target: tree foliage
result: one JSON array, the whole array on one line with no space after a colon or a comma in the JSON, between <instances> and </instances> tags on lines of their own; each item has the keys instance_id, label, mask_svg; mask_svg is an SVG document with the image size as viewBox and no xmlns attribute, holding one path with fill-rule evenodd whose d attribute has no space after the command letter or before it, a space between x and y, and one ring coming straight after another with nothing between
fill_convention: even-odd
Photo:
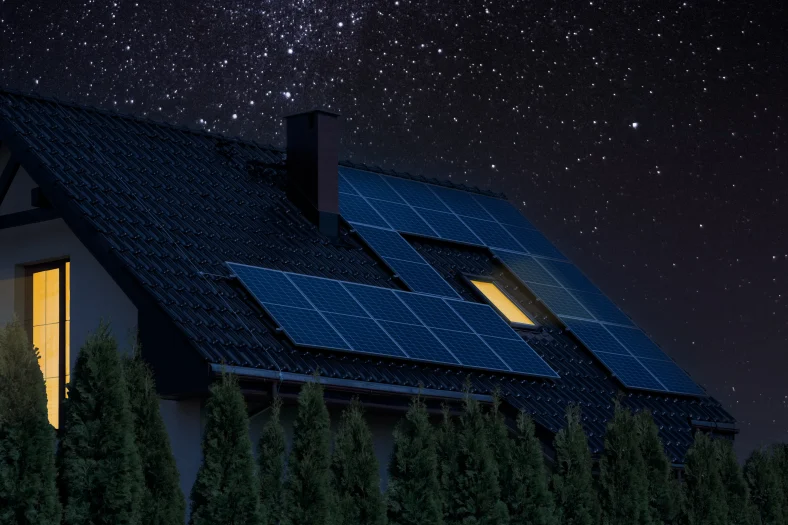
<instances>
[{"instance_id":1,"label":"tree foliage","mask_svg":"<svg viewBox=\"0 0 788 525\"><path fill-rule=\"evenodd\" d=\"M581 421L580 407L568 406L566 412L567 426L558 432L555 439L556 463L552 479L552 486L560 525L594 525L598 523L599 514L592 474L592 459Z\"/></svg>"},{"instance_id":2,"label":"tree foliage","mask_svg":"<svg viewBox=\"0 0 788 525\"><path fill-rule=\"evenodd\" d=\"M37 354L20 323L15 319L0 330L0 525L54 525L60 523L60 507L57 493L55 459L55 433L48 419L46 389Z\"/></svg>"},{"instance_id":3,"label":"tree foliage","mask_svg":"<svg viewBox=\"0 0 788 525\"><path fill-rule=\"evenodd\" d=\"M61 496L64 504L64 525L135 525L141 522L140 506L144 482L140 459L135 442L133 420L128 397L128 392L117 345L107 325L102 324L95 333L90 334L80 351L68 390L68 397L64 404L65 413L63 433L59 451Z\"/></svg>"},{"instance_id":4,"label":"tree foliage","mask_svg":"<svg viewBox=\"0 0 788 525\"><path fill-rule=\"evenodd\" d=\"M756 449L747 460L744 467L744 476L750 491L751 500L758 512L763 525L780 525L785 523L783 514L784 496L779 475L775 463L774 458L766 449Z\"/></svg>"},{"instance_id":5,"label":"tree foliage","mask_svg":"<svg viewBox=\"0 0 788 525\"><path fill-rule=\"evenodd\" d=\"M442 420L437 434L436 445L436 452L439 464L438 473L444 523L454 523L450 514L454 503L453 495L457 478L457 451L458 443L455 423L452 417L448 405L443 405L442 410Z\"/></svg>"},{"instance_id":6,"label":"tree foliage","mask_svg":"<svg viewBox=\"0 0 788 525\"><path fill-rule=\"evenodd\" d=\"M270 417L264 426L258 444L258 474L260 489L261 518L264 525L276 525L281 520L284 476L284 456L286 447L284 430L280 421L282 401L277 396L272 403Z\"/></svg>"},{"instance_id":7,"label":"tree foliage","mask_svg":"<svg viewBox=\"0 0 788 525\"><path fill-rule=\"evenodd\" d=\"M599 478L602 521L605 525L650 525L649 500L649 488L646 467L641 449L641 437L634 415L629 410L616 401L614 416L608 423L604 442L605 449L600 462L600 473Z\"/></svg>"},{"instance_id":8,"label":"tree foliage","mask_svg":"<svg viewBox=\"0 0 788 525\"><path fill-rule=\"evenodd\" d=\"M689 525L727 525L728 508L719 463L719 449L709 437L701 432L697 432L692 446L687 452L685 462L686 508L686 517Z\"/></svg>"},{"instance_id":9,"label":"tree foliage","mask_svg":"<svg viewBox=\"0 0 788 525\"><path fill-rule=\"evenodd\" d=\"M330 492L330 439L329 416L323 397L323 389L316 377L314 381L305 383L301 390L298 401L298 412L294 427L293 443L288 466L288 475L285 485L283 523L287 525L325 525L329 524L331 499Z\"/></svg>"},{"instance_id":10,"label":"tree foliage","mask_svg":"<svg viewBox=\"0 0 788 525\"><path fill-rule=\"evenodd\" d=\"M430 423L425 404L419 396L412 399L407 415L397 425L394 431L394 447L389 466L388 507L388 516L390 525L443 525L442 493L439 478L439 465L433 428Z\"/></svg>"},{"instance_id":11,"label":"tree foliage","mask_svg":"<svg viewBox=\"0 0 788 525\"><path fill-rule=\"evenodd\" d=\"M727 521L728 525L756 525L760 523L757 513L749 498L749 489L744 478L742 469L737 459L730 441L720 439L715 441L718 448L718 458L721 478L725 492L725 497L728 509Z\"/></svg>"},{"instance_id":12,"label":"tree foliage","mask_svg":"<svg viewBox=\"0 0 788 525\"><path fill-rule=\"evenodd\" d=\"M203 460L191 492L191 509L190 524L195 525L257 525L261 523L258 482L254 470L254 460L249 432L249 426L245 401L236 380L228 374L223 374L222 378L211 387L211 393L206 406L206 420L202 446Z\"/></svg>"},{"instance_id":13,"label":"tree foliage","mask_svg":"<svg viewBox=\"0 0 788 525\"><path fill-rule=\"evenodd\" d=\"M659 431L650 413L646 411L641 411L635 417L635 423L641 438L640 447L645 466L648 485L648 502L650 522L654 525L670 525L678 522L680 515L681 488L677 481L672 477L671 463L667 456L662 442L659 436Z\"/></svg>"},{"instance_id":14,"label":"tree foliage","mask_svg":"<svg viewBox=\"0 0 788 525\"><path fill-rule=\"evenodd\" d=\"M386 504L381 492L379 466L374 451L372 435L364 418L362 406L358 400L353 400L349 406L343 411L336 435L331 467L331 476L334 499L332 522L335 525L386 525Z\"/></svg>"},{"instance_id":15,"label":"tree foliage","mask_svg":"<svg viewBox=\"0 0 788 525\"><path fill-rule=\"evenodd\" d=\"M185 510L185 501L179 485L179 475L170 444L169 437L160 412L159 399L156 393L152 373L136 351L134 356L125 358L123 363L135 433L135 442L140 458L144 481L140 504L141 522L145 525L183 525Z\"/></svg>"},{"instance_id":16,"label":"tree foliage","mask_svg":"<svg viewBox=\"0 0 788 525\"><path fill-rule=\"evenodd\" d=\"M511 525L557 525L553 497L549 490L541 443L535 433L535 426L531 418L524 413L519 413L517 420L517 430L511 448L511 461L510 476L507 481L508 485L505 496L510 518Z\"/></svg>"}]
</instances>

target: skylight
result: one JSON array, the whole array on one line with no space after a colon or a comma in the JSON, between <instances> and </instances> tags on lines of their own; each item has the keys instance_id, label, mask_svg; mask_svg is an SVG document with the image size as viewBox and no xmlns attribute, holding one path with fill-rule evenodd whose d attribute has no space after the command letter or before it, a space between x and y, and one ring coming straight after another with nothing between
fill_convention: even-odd
<instances>
[{"instance_id":1,"label":"skylight","mask_svg":"<svg viewBox=\"0 0 788 525\"><path fill-rule=\"evenodd\" d=\"M499 313L511 323L520 325L531 326L535 326L535 324L504 292L493 282L471 279L470 281L473 285L490 303Z\"/></svg>"}]
</instances>

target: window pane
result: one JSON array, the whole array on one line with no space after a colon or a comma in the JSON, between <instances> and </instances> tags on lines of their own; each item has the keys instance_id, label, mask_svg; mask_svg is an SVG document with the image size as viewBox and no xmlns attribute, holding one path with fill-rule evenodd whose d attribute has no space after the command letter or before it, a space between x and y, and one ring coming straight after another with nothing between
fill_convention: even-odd
<instances>
[{"instance_id":1,"label":"window pane","mask_svg":"<svg viewBox=\"0 0 788 525\"><path fill-rule=\"evenodd\" d=\"M47 405L49 422L56 428L58 427L59 409L60 402L59 395L59 382L55 379L46 380Z\"/></svg>"},{"instance_id":2,"label":"window pane","mask_svg":"<svg viewBox=\"0 0 788 525\"><path fill-rule=\"evenodd\" d=\"M38 272L33 275L33 326L39 326L45 323L46 290L46 272Z\"/></svg>"},{"instance_id":3,"label":"window pane","mask_svg":"<svg viewBox=\"0 0 788 525\"><path fill-rule=\"evenodd\" d=\"M62 356L61 351L69 352L68 343L65 349L61 347L60 330L65 312L60 311L60 272L58 268L33 273L32 278L32 309L33 314L32 331L33 343L38 349L40 358L39 363L45 379L49 420L53 426L58 427L59 410L62 388L60 373L60 368ZM70 323L65 325L67 343L70 336ZM69 277L67 272L64 276L69 285ZM70 298L68 293L65 300Z\"/></svg>"},{"instance_id":4,"label":"window pane","mask_svg":"<svg viewBox=\"0 0 788 525\"><path fill-rule=\"evenodd\" d=\"M57 324L50 324L45 326L45 330L46 350L45 349L46 360L44 376L48 379L57 379L59 375L59 323Z\"/></svg>"},{"instance_id":5,"label":"window pane","mask_svg":"<svg viewBox=\"0 0 788 525\"><path fill-rule=\"evenodd\" d=\"M65 316L65 320L70 322L70 262L65 262L65 295L66 293L65 304L66 309Z\"/></svg>"},{"instance_id":6,"label":"window pane","mask_svg":"<svg viewBox=\"0 0 788 525\"><path fill-rule=\"evenodd\" d=\"M59 270L56 269L45 271L46 277L46 290L45 321L47 324L59 322Z\"/></svg>"},{"instance_id":7,"label":"window pane","mask_svg":"<svg viewBox=\"0 0 788 525\"><path fill-rule=\"evenodd\" d=\"M471 282L494 306L509 322L527 325L534 325L533 321L529 318L499 289L495 283L483 281L472 280Z\"/></svg>"}]
</instances>

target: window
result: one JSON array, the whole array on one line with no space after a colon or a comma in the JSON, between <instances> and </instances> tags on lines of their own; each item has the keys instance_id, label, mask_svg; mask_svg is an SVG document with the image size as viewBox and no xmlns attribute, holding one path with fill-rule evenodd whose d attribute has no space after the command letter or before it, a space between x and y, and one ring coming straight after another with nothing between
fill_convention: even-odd
<instances>
[{"instance_id":1,"label":"window","mask_svg":"<svg viewBox=\"0 0 788 525\"><path fill-rule=\"evenodd\" d=\"M534 327L535 323L493 282L475 279L470 279L471 284L481 293L498 312L512 324L530 327Z\"/></svg>"},{"instance_id":2,"label":"window","mask_svg":"<svg viewBox=\"0 0 788 525\"><path fill-rule=\"evenodd\" d=\"M56 429L60 425L60 407L65 394L65 384L69 381L70 365L70 264L67 260L27 267L27 279L26 324L34 346L39 350L39 361L45 382L47 398L49 421Z\"/></svg>"}]
</instances>

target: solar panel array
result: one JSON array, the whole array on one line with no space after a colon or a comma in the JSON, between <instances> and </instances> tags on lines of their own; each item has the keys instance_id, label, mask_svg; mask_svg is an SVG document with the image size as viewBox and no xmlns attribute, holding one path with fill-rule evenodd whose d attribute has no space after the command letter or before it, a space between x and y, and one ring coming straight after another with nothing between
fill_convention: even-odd
<instances>
[{"instance_id":1,"label":"solar panel array","mask_svg":"<svg viewBox=\"0 0 788 525\"><path fill-rule=\"evenodd\" d=\"M488 305L364 285L249 266L227 262L230 269L296 346L339 350L366 354L543 377L558 378L558 374Z\"/></svg>"},{"instance_id":2,"label":"solar panel array","mask_svg":"<svg viewBox=\"0 0 788 525\"><path fill-rule=\"evenodd\" d=\"M389 259L379 251L379 231L389 231L387 238L393 239L399 232L487 247L530 289L539 300L569 328L592 353L627 387L692 395L705 395L704 391L697 385L619 309L571 263L507 201L411 180L340 167L340 210L342 215L414 290L454 297L454 291L446 283L447 290L431 280L417 279L428 271L421 267L407 275L391 262L399 263L402 251ZM413 248L411 259L429 266Z\"/></svg>"}]
</instances>

